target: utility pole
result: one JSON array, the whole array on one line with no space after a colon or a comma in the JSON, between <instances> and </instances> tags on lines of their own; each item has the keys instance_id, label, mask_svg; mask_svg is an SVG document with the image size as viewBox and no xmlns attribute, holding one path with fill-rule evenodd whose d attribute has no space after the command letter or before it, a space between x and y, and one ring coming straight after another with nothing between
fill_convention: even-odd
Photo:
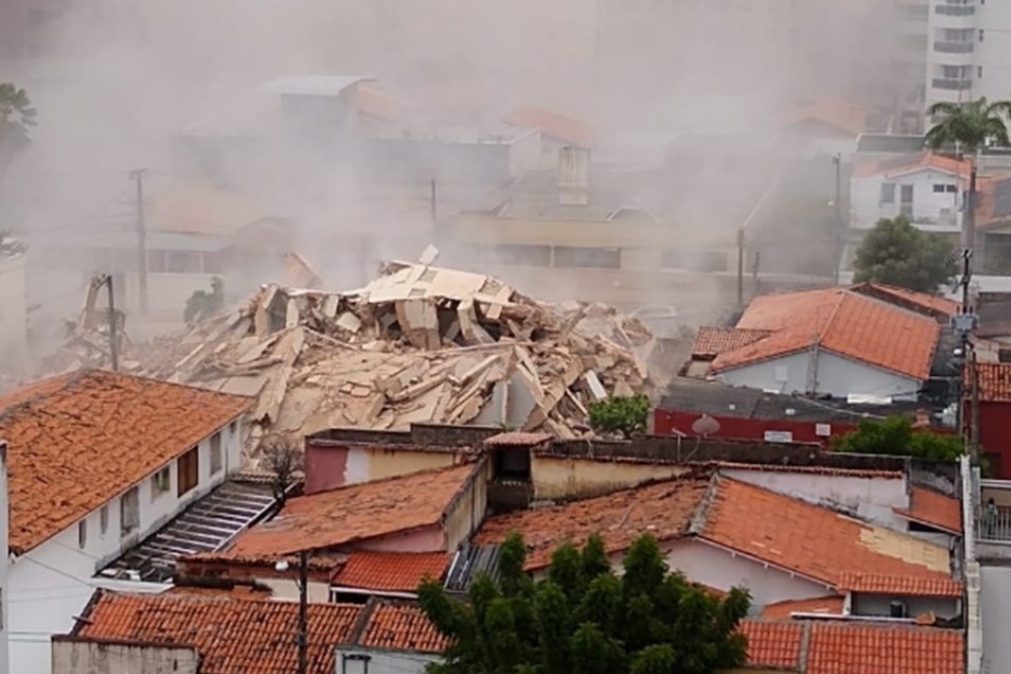
<instances>
[{"instance_id":1,"label":"utility pole","mask_svg":"<svg viewBox=\"0 0 1011 674\"><path fill-rule=\"evenodd\" d=\"M975 238L976 192L977 176L977 159L971 160L969 187L965 196L962 226L962 245L964 249L970 251L974 250Z\"/></svg>"},{"instance_id":2,"label":"utility pole","mask_svg":"<svg viewBox=\"0 0 1011 674\"><path fill-rule=\"evenodd\" d=\"M430 213L433 226L437 224L437 181L433 178L430 183Z\"/></svg>"},{"instance_id":3,"label":"utility pole","mask_svg":"<svg viewBox=\"0 0 1011 674\"><path fill-rule=\"evenodd\" d=\"M833 229L834 233L834 256L835 260L834 271L834 281L837 286L840 281L842 246L842 233L843 223L841 207L841 153L836 153L832 158L835 170L835 198L834 202L835 214L835 221Z\"/></svg>"},{"instance_id":4,"label":"utility pole","mask_svg":"<svg viewBox=\"0 0 1011 674\"><path fill-rule=\"evenodd\" d=\"M978 459L976 448L972 443L974 432L972 418L967 424L966 409L967 398L966 393L967 366L972 368L970 374L974 377L975 369L975 354L970 358L970 336L975 327L976 317L970 302L970 291L972 250L966 247L962 254L963 269L959 284L962 290L960 313L953 318L952 325L959 337L958 360L958 372L956 388L956 428L972 452L974 460Z\"/></svg>"},{"instance_id":5,"label":"utility pole","mask_svg":"<svg viewBox=\"0 0 1011 674\"><path fill-rule=\"evenodd\" d=\"M743 308L744 302L743 282L744 264L744 228L740 227L737 231L737 302L738 308Z\"/></svg>"},{"instance_id":6,"label":"utility pole","mask_svg":"<svg viewBox=\"0 0 1011 674\"><path fill-rule=\"evenodd\" d=\"M110 352L111 365L114 372L118 371L118 351L119 347L117 319L114 296L114 287L112 276L108 274L104 274L99 276L96 282L96 287L103 285L107 287L108 301Z\"/></svg>"},{"instance_id":7,"label":"utility pole","mask_svg":"<svg viewBox=\"0 0 1011 674\"><path fill-rule=\"evenodd\" d=\"M146 315L148 307L147 269L146 228L145 224L143 198L143 179L146 169L141 168L130 171L129 176L136 182L136 218L137 240L138 270L139 307L141 315Z\"/></svg>"},{"instance_id":8,"label":"utility pole","mask_svg":"<svg viewBox=\"0 0 1011 674\"><path fill-rule=\"evenodd\" d=\"M297 644L298 648L298 674L307 674L308 666L307 649L308 645L307 622L307 586L308 580L307 576L308 552L303 550L299 554L299 607Z\"/></svg>"}]
</instances>

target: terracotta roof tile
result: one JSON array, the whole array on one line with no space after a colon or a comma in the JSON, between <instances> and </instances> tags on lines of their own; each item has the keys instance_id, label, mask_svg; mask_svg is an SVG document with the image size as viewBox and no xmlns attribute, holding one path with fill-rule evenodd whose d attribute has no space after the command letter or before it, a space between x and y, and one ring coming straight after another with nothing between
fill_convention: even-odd
<instances>
[{"instance_id":1,"label":"terracotta roof tile","mask_svg":"<svg viewBox=\"0 0 1011 674\"><path fill-rule=\"evenodd\" d=\"M455 498L474 475L478 467L474 464L464 464L450 468L419 472L404 476L352 485L289 500L274 519L250 529L240 535L225 549L219 552L194 555L194 559L210 561L257 562L305 550L319 550L423 527L438 525Z\"/></svg>"},{"instance_id":2,"label":"terracotta roof tile","mask_svg":"<svg viewBox=\"0 0 1011 674\"><path fill-rule=\"evenodd\" d=\"M906 509L895 509L896 513L903 517L925 524L934 526L956 534L962 534L962 520L961 503L959 499L944 495L932 490L920 487L912 487L910 498L910 507Z\"/></svg>"},{"instance_id":3,"label":"terracotta roof tile","mask_svg":"<svg viewBox=\"0 0 1011 674\"><path fill-rule=\"evenodd\" d=\"M804 626L798 623L764 622L747 620L740 623L739 630L748 640L748 663L753 667L768 667L786 669L799 669L800 657Z\"/></svg>"},{"instance_id":4,"label":"terracotta roof tile","mask_svg":"<svg viewBox=\"0 0 1011 674\"><path fill-rule=\"evenodd\" d=\"M0 398L0 436L9 442L10 542L12 550L21 555L74 523L180 455L240 415L250 405L250 399L150 379L92 370L45 380Z\"/></svg>"},{"instance_id":5,"label":"terracotta roof tile","mask_svg":"<svg viewBox=\"0 0 1011 674\"><path fill-rule=\"evenodd\" d=\"M607 552L614 553L625 551L637 537L648 532L661 541L678 537L687 533L692 519L708 488L709 478L688 477L620 491L604 496L541 509L516 512L487 519L473 539L476 545L500 544L512 531L521 531L528 549L526 568L531 571L547 566L556 547L565 542L581 545L594 533L601 535Z\"/></svg>"},{"instance_id":6,"label":"terracotta roof tile","mask_svg":"<svg viewBox=\"0 0 1011 674\"><path fill-rule=\"evenodd\" d=\"M798 473L853 477L895 479L904 479L903 471L897 470L846 468L827 466L813 466L723 462L713 462L702 465L713 465L719 469L734 470L742 470L766 472Z\"/></svg>"},{"instance_id":7,"label":"terracotta roof tile","mask_svg":"<svg viewBox=\"0 0 1011 674\"><path fill-rule=\"evenodd\" d=\"M979 391L979 399L983 402L1011 402L1011 363L976 363L975 367L978 373ZM971 369L967 368L966 376L967 380L971 377Z\"/></svg>"},{"instance_id":8,"label":"terracotta roof tile","mask_svg":"<svg viewBox=\"0 0 1011 674\"><path fill-rule=\"evenodd\" d=\"M692 353L693 358L711 358L727 351L731 351L753 343L769 335L769 330L754 330L707 326L701 326L697 332L693 346Z\"/></svg>"},{"instance_id":9,"label":"terracotta roof tile","mask_svg":"<svg viewBox=\"0 0 1011 674\"><path fill-rule=\"evenodd\" d=\"M356 107L361 114L388 122L397 122L403 117L403 111L406 106L404 102L394 97L368 86L361 85L356 88Z\"/></svg>"},{"instance_id":10,"label":"terracotta roof tile","mask_svg":"<svg viewBox=\"0 0 1011 674\"><path fill-rule=\"evenodd\" d=\"M940 327L935 320L869 296L844 289L826 289L785 294L760 296L754 299L736 326L743 329L772 331L768 337L717 356L713 363L713 371L718 372L775 358L811 348L817 342L822 349L920 380L928 378L936 345L940 335Z\"/></svg>"},{"instance_id":11,"label":"terracotta roof tile","mask_svg":"<svg viewBox=\"0 0 1011 674\"><path fill-rule=\"evenodd\" d=\"M488 438L485 438L484 444L490 447L532 447L549 441L554 437L549 433L534 433L519 431L510 431L506 433L499 433Z\"/></svg>"},{"instance_id":12,"label":"terracotta roof tile","mask_svg":"<svg viewBox=\"0 0 1011 674\"><path fill-rule=\"evenodd\" d=\"M594 132L591 126L583 121L536 107L520 107L509 112L502 118L505 123L514 126L526 127L539 129L543 135L561 142L582 147L591 147L594 142Z\"/></svg>"},{"instance_id":13,"label":"terracotta roof tile","mask_svg":"<svg viewBox=\"0 0 1011 674\"><path fill-rule=\"evenodd\" d=\"M950 630L910 626L870 625L816 622L810 625L811 632L807 655L806 674L893 674L897 673L964 674L964 633L960 630Z\"/></svg>"},{"instance_id":14,"label":"terracotta roof tile","mask_svg":"<svg viewBox=\"0 0 1011 674\"><path fill-rule=\"evenodd\" d=\"M872 283L868 282L852 286L850 291L882 299L887 302L922 312L937 317L949 317L958 313L960 304L950 299L937 295L913 291L908 289L881 283Z\"/></svg>"},{"instance_id":15,"label":"terracotta roof tile","mask_svg":"<svg viewBox=\"0 0 1011 674\"><path fill-rule=\"evenodd\" d=\"M819 613L829 615L841 615L844 607L844 597L837 595L796 600L787 600L766 605L761 614L762 620L790 620L793 613Z\"/></svg>"},{"instance_id":16,"label":"terracotta roof tile","mask_svg":"<svg viewBox=\"0 0 1011 674\"><path fill-rule=\"evenodd\" d=\"M941 154L929 151L923 151L900 157L881 160L877 159L861 162L854 165L853 171L854 177L866 177L880 175L887 177L898 176L928 168L932 168L955 174L961 178L968 179L972 164L967 160L960 160Z\"/></svg>"},{"instance_id":17,"label":"terracotta roof tile","mask_svg":"<svg viewBox=\"0 0 1011 674\"><path fill-rule=\"evenodd\" d=\"M825 508L721 476L701 534L704 539L832 586L837 586L846 574L876 574L933 581L950 581L950 562L948 549L911 536L867 524ZM904 585L898 582L894 587L898 590Z\"/></svg>"},{"instance_id":18,"label":"terracotta roof tile","mask_svg":"<svg viewBox=\"0 0 1011 674\"><path fill-rule=\"evenodd\" d=\"M400 602L385 600L377 600L374 604L364 629L356 644L365 648L373 648L416 651L431 653L442 653L451 641L438 630L428 619L418 604L411 602Z\"/></svg>"},{"instance_id":19,"label":"terracotta roof tile","mask_svg":"<svg viewBox=\"0 0 1011 674\"><path fill-rule=\"evenodd\" d=\"M146 595L117 594L100 591L78 634L82 638L184 645L198 649L201 656L201 671L210 674L289 674L297 669L295 641L298 609L297 602L240 600L232 598L178 594ZM333 645L350 640L356 622L364 608L358 605L338 604L310 604L308 613L309 673L314 674L330 674L335 671Z\"/></svg>"},{"instance_id":20,"label":"terracotta roof tile","mask_svg":"<svg viewBox=\"0 0 1011 674\"><path fill-rule=\"evenodd\" d=\"M414 592L426 577L435 580L441 580L446 571L450 561L450 555L443 553L418 553L374 552L359 551L351 553L348 560L333 576L332 584L337 586L381 591Z\"/></svg>"},{"instance_id":21,"label":"terracotta roof tile","mask_svg":"<svg viewBox=\"0 0 1011 674\"><path fill-rule=\"evenodd\" d=\"M964 584L951 578L929 578L869 573L845 573L840 575L837 586L840 591L847 591L872 594L889 594L905 596L960 597L964 594Z\"/></svg>"}]
</instances>

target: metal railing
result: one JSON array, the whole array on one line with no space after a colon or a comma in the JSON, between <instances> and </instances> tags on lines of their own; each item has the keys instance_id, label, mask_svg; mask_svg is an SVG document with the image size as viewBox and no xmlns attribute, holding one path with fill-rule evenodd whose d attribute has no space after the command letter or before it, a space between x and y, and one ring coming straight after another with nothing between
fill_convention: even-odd
<instances>
[{"instance_id":1,"label":"metal railing","mask_svg":"<svg viewBox=\"0 0 1011 674\"><path fill-rule=\"evenodd\" d=\"M985 506L977 510L976 527L977 539L985 541L1006 541L1011 542L1011 508L1003 507L997 507L995 511L987 509Z\"/></svg>"},{"instance_id":2,"label":"metal railing","mask_svg":"<svg viewBox=\"0 0 1011 674\"><path fill-rule=\"evenodd\" d=\"M967 90L971 89L972 83L972 79L958 79L936 78L932 80L932 88L950 90Z\"/></svg>"},{"instance_id":3,"label":"metal railing","mask_svg":"<svg viewBox=\"0 0 1011 674\"><path fill-rule=\"evenodd\" d=\"M960 54L972 53L974 49L974 42L960 42L938 41L934 43L934 52Z\"/></svg>"},{"instance_id":4,"label":"metal railing","mask_svg":"<svg viewBox=\"0 0 1011 674\"><path fill-rule=\"evenodd\" d=\"M935 5L935 10L937 14L951 16L969 16L975 14L975 6L971 5L951 4L943 3Z\"/></svg>"}]
</instances>

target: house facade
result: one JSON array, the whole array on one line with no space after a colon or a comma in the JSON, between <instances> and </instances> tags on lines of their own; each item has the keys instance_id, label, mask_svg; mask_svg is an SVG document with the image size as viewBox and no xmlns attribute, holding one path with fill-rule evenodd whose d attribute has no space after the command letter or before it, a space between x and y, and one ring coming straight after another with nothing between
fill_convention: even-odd
<instances>
[{"instance_id":1,"label":"house facade","mask_svg":"<svg viewBox=\"0 0 1011 674\"><path fill-rule=\"evenodd\" d=\"M33 636L12 641L9 660L12 671L46 674L49 670L48 635L67 632L97 586L121 584L95 575L102 568L239 469L241 444L240 418L249 400L151 380L95 371L46 380L0 400L0 434L9 438L10 492L10 564L7 577L11 633ZM136 584L148 591L162 591L165 586Z\"/></svg>"}]
</instances>

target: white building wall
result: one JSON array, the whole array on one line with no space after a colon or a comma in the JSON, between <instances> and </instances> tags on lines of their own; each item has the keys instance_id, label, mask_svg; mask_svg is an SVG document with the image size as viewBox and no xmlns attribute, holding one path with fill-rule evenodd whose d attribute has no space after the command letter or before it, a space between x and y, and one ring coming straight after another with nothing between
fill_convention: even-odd
<instances>
[{"instance_id":1,"label":"white building wall","mask_svg":"<svg viewBox=\"0 0 1011 674\"><path fill-rule=\"evenodd\" d=\"M734 587L743 587L750 590L752 597L752 612L757 613L768 604L785 600L834 595L834 591L825 585L803 578L699 540L677 541L668 548L667 561L672 570L681 570L689 580L727 592Z\"/></svg>"},{"instance_id":2,"label":"white building wall","mask_svg":"<svg viewBox=\"0 0 1011 674\"><path fill-rule=\"evenodd\" d=\"M893 508L908 508L909 502L905 476L892 478L818 474L797 472L725 469L720 472L728 477L818 505L855 513L858 518L900 532L907 532L907 521L894 515Z\"/></svg>"},{"instance_id":3,"label":"white building wall","mask_svg":"<svg viewBox=\"0 0 1011 674\"><path fill-rule=\"evenodd\" d=\"M59 640L52 643L52 670L54 674L195 674L199 673L200 655L196 649L187 647L105 643L91 641Z\"/></svg>"},{"instance_id":4,"label":"white building wall","mask_svg":"<svg viewBox=\"0 0 1011 674\"><path fill-rule=\"evenodd\" d=\"M927 169L889 178L883 175L865 176L855 176L851 181L852 226L857 229L872 229L880 218L894 218L901 213L901 194L903 185L913 186L912 220L920 230L935 232L960 232L961 215L960 208L963 191L967 188L966 180L952 174L936 170ZM881 201L882 185L887 182L895 184L894 201L887 203ZM934 192L934 185L955 186L956 192Z\"/></svg>"},{"instance_id":5,"label":"white building wall","mask_svg":"<svg viewBox=\"0 0 1011 674\"><path fill-rule=\"evenodd\" d=\"M1011 92L1011 13L1011 4L1005 1L992 0L982 3L977 2L975 10L977 32L975 50L975 60L977 68L972 92L974 97L984 96L991 100L1007 100ZM979 41L979 30L982 30L983 41Z\"/></svg>"},{"instance_id":6,"label":"white building wall","mask_svg":"<svg viewBox=\"0 0 1011 674\"><path fill-rule=\"evenodd\" d=\"M806 392L807 388L809 357L807 351L722 372L717 378L731 385L746 386L776 393Z\"/></svg>"},{"instance_id":7,"label":"white building wall","mask_svg":"<svg viewBox=\"0 0 1011 674\"><path fill-rule=\"evenodd\" d=\"M27 352L27 306L26 257L23 253L10 257L0 256L0 351L3 355L0 367L0 374L4 373L23 374L21 368L25 363Z\"/></svg>"},{"instance_id":8,"label":"white building wall","mask_svg":"<svg viewBox=\"0 0 1011 674\"><path fill-rule=\"evenodd\" d=\"M210 436L199 443L199 479L197 487L177 498L177 460L170 462L170 490L155 498L152 479L156 471L138 483L140 528L124 538L120 535L122 493L107 501L108 525L103 535L101 527L101 507L90 513L81 521L86 523L86 534L83 547L79 544L79 523L74 524L14 561L9 570L10 629L11 633L10 660L12 671L25 674L49 674L50 660L49 635L67 633L74 625L73 617L80 614L96 587L112 584L93 576L99 569L146 536L155 531L195 500L207 494L240 467L241 427L238 423L222 428L223 469L213 476L210 472Z\"/></svg>"},{"instance_id":9,"label":"white building wall","mask_svg":"<svg viewBox=\"0 0 1011 674\"><path fill-rule=\"evenodd\" d=\"M1011 566L981 566L982 645L984 664L983 671L992 674L1011 672L1011 639L1007 639L1007 627L1011 622L1011 602L1006 599L1011 596Z\"/></svg>"},{"instance_id":10,"label":"white building wall","mask_svg":"<svg viewBox=\"0 0 1011 674\"><path fill-rule=\"evenodd\" d=\"M441 661L438 656L422 653L365 650L356 648L338 648L335 656L336 674L424 674L428 664Z\"/></svg>"}]
</instances>

